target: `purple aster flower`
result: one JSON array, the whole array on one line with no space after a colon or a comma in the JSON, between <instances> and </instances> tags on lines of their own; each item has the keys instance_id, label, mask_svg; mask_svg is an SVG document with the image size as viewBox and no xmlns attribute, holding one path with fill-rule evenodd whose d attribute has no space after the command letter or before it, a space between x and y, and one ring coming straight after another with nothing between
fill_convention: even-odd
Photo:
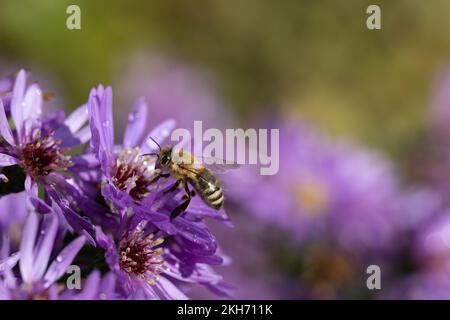
<instances>
[{"instance_id":1,"label":"purple aster flower","mask_svg":"<svg viewBox=\"0 0 450 320\"><path fill-rule=\"evenodd\" d=\"M112 105L112 88L99 86L91 91L89 102L89 120L92 133L91 147L100 164L102 174L101 181L93 181L102 183L101 193L110 206L113 212L117 212L122 219L131 213L144 215L148 219L170 233L176 232L173 228L180 224L182 220L167 224L172 209L176 208L182 201L183 190L177 190L168 193L164 192L165 188L174 184L173 178L162 182L158 179L160 172L155 167L155 158L142 155L149 153L156 152L158 147L149 137L160 143L169 135L176 123L172 120L167 120L149 132L142 141L147 117L147 106L143 98L138 100L129 116L122 145L114 145L114 139ZM202 218L208 216L224 221L229 221L224 212L210 209L196 198L189 207L186 213L195 218Z\"/></svg>"},{"instance_id":2,"label":"purple aster flower","mask_svg":"<svg viewBox=\"0 0 450 320\"><path fill-rule=\"evenodd\" d=\"M4 141L2 144L2 166L14 165L18 164L27 172L27 180L26 185L29 189L34 188L35 183L52 172L58 170L66 170L70 165L70 159L64 154L68 151L60 146L61 142L54 139L54 132L43 132L41 115L42 111L42 93L40 88L36 83L27 88L25 82L26 77L25 73L22 69L18 75L15 82L11 100L11 114L15 129L14 134L9 125L3 105L3 102L0 106L1 132Z\"/></svg>"},{"instance_id":3,"label":"purple aster flower","mask_svg":"<svg viewBox=\"0 0 450 320\"><path fill-rule=\"evenodd\" d=\"M114 139L112 105L112 92L110 87L104 88L101 86L91 91L89 99L89 121L92 133L91 147L100 164L103 175L100 179L105 179L102 183L102 193L106 200L112 202L114 211L118 211L123 216L130 207L148 197L154 184L154 162L141 155L154 151L156 146L151 146L148 138L144 140L142 144L138 144L144 133L147 114L147 107L143 98L137 101L128 119L128 124L122 146L114 146ZM148 135L160 141L169 135L175 124L173 120L168 120Z\"/></svg>"},{"instance_id":4,"label":"purple aster flower","mask_svg":"<svg viewBox=\"0 0 450 320\"><path fill-rule=\"evenodd\" d=\"M90 131L88 126L83 127L87 120L87 106L83 105L73 112L69 117L65 118L63 113L57 112L46 115L42 115L43 95L38 84L33 84L27 87L25 71L21 70L17 74L11 94L10 109L10 116L14 127L9 126L9 115L0 99L0 133L3 139L0 144L0 167L17 165L26 173L24 186L32 201L40 204L38 212L48 211L48 199L43 200L38 197L38 185L42 186L48 195L61 206L65 217L73 229L79 232L89 232L93 235L92 225L86 222L77 212L78 208L64 205L60 191L66 190L68 182L63 173L78 165L78 161L74 163L68 153L73 147L86 142L90 139ZM8 177L3 174L0 178L7 182Z\"/></svg>"},{"instance_id":5,"label":"purple aster flower","mask_svg":"<svg viewBox=\"0 0 450 320\"><path fill-rule=\"evenodd\" d=\"M59 290L56 282L64 274L78 252L85 243L85 236L80 236L71 242L57 254L55 260L50 263L50 258L53 252L59 224L56 214L50 213L42 216L30 207L30 210L23 229L19 251L3 259L0 265L0 297L7 299L40 299L45 298L56 299ZM19 276L16 277L13 269L18 261L19 269Z\"/></svg>"},{"instance_id":6,"label":"purple aster flower","mask_svg":"<svg viewBox=\"0 0 450 320\"><path fill-rule=\"evenodd\" d=\"M155 167L155 160L142 154L154 152L157 146L148 137L160 142L169 135L175 124L173 120L165 121L142 139L146 127L147 107L143 98L137 101L129 118L122 145L114 145L111 89L100 86L91 91L87 105L82 106L67 118L59 112L42 115L43 94L37 84L26 86L26 73L21 69L11 87L3 86L10 97L7 110L0 99L0 132L3 138L0 144L0 166L19 168L25 173L25 192L17 195L9 194L0 203L7 211L12 209L11 201L21 196L26 196L26 206L20 207L17 220L21 223L20 213L30 211L23 230L18 251L10 255L10 246L15 249L8 236L3 236L0 257L0 292L3 297L18 299L31 298L95 299L146 298L185 299L189 284L200 284L221 295L229 294L229 286L210 267L224 263L216 241L203 219L209 217L228 223L225 213L208 207L196 196L190 206L175 219L169 219L171 212L183 202L184 190L173 190L174 178L159 179L160 172ZM86 240L98 244L105 252L105 259L111 271L103 276L95 269L83 282L86 287L77 291L65 290L57 283ZM92 136L90 148L86 154L68 156L70 148L88 141ZM74 240L57 255L67 230L85 234ZM1 226L11 234L13 215L9 213L1 217L8 221ZM1 177L6 183L10 172L5 170ZM38 192L38 185L44 191L43 195ZM83 127L88 119L89 127ZM54 255L55 261L49 262Z\"/></svg>"},{"instance_id":7,"label":"purple aster flower","mask_svg":"<svg viewBox=\"0 0 450 320\"><path fill-rule=\"evenodd\" d=\"M235 202L242 204L254 215L277 225L283 229L290 231L292 235L303 243L316 239L326 239L330 242L346 248L360 249L389 247L393 232L391 220L391 215L397 190L396 176L391 163L375 152L357 147L347 142L333 141L310 129L302 123L286 123L280 125L280 170L275 176L261 176L250 168L241 171L234 177L230 174L226 176L232 179L229 184L235 186L229 190L230 196Z\"/></svg>"},{"instance_id":8,"label":"purple aster flower","mask_svg":"<svg viewBox=\"0 0 450 320\"><path fill-rule=\"evenodd\" d=\"M223 282L222 278L213 271L208 264L218 260L208 256L208 249L202 248L200 240L190 242L185 238L178 236L170 236L152 226L146 221L133 218L129 221L127 230L116 239L111 235L107 235L98 227L97 232L97 241L101 247L105 249L105 258L110 268L116 275L120 288L125 296L135 299L188 299L181 287L185 284L203 284L217 294L227 295L230 288Z\"/></svg>"},{"instance_id":9,"label":"purple aster flower","mask_svg":"<svg viewBox=\"0 0 450 320\"><path fill-rule=\"evenodd\" d=\"M116 281L114 273L108 273L102 276L99 271L95 270L84 280L80 289L70 289L55 283L54 279L57 279L66 272L67 266L72 263L73 258L84 243L82 237L70 244L57 255L55 261L50 264L49 256L55 256L57 249L61 247L60 240L67 229L64 225L64 219L57 222L56 212L50 212L44 215L36 215L35 210L25 191L17 194L10 194L0 199L0 206L3 214L0 218L5 221L1 235L0 248L0 299L51 299L68 300L115 299L124 298L116 292ZM18 251L12 254L14 245L13 241L17 236L21 239ZM19 261L19 274L13 269ZM31 209L28 218L25 226L25 217ZM31 237L26 237L27 233ZM25 251L25 255L20 254Z\"/></svg>"},{"instance_id":10,"label":"purple aster flower","mask_svg":"<svg viewBox=\"0 0 450 320\"><path fill-rule=\"evenodd\" d=\"M336 298L367 294L367 288L359 279L366 265L376 264L382 266L385 277L392 272L389 263L390 254L394 253L396 229L393 216L397 207L398 188L396 175L390 162L377 153L344 141L334 141L301 123L280 123L280 170L275 176L260 176L257 168L245 167L233 177L233 172L225 177L229 185L234 185L228 191L229 198L238 209L266 222L265 236L260 240L274 273L281 277L273 280L286 296L301 298Z\"/></svg>"},{"instance_id":11,"label":"purple aster flower","mask_svg":"<svg viewBox=\"0 0 450 320\"><path fill-rule=\"evenodd\" d=\"M141 143L146 124L147 107L143 98L137 101L129 118L122 145L115 145L113 141L112 89L100 87L91 91L89 102L89 118L92 134L91 147L100 165L102 176L92 178L92 182L101 184L101 194L118 221L118 228L97 228L97 243L106 250L106 259L111 270L115 272L125 296L133 298L172 298L177 299L186 297L174 282L201 283L218 293L225 294L227 289L221 278L210 269L209 265L221 264L223 260L216 254L217 248L216 240L202 220L206 217L212 217L225 222L224 213L209 208L200 200L195 197L186 211L175 219L169 220L171 212L182 202L183 190L175 190L167 192L174 183L173 179L154 179L160 174L155 167L155 160L142 154L156 152L157 145L148 137L160 142L167 136L175 125L174 120L168 120L151 131Z\"/></svg>"}]
</instances>

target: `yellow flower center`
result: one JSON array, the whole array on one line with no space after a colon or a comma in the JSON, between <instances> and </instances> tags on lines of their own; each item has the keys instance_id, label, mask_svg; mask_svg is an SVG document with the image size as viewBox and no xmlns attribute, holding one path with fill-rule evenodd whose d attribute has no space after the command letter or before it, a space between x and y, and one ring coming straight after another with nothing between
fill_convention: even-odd
<instances>
[{"instance_id":1,"label":"yellow flower center","mask_svg":"<svg viewBox=\"0 0 450 320\"><path fill-rule=\"evenodd\" d=\"M301 212L306 214L315 216L320 214L324 212L327 208L329 204L329 192L327 187L320 179L310 177L300 182L295 191L295 195L297 202L301 209Z\"/></svg>"},{"instance_id":2,"label":"yellow flower center","mask_svg":"<svg viewBox=\"0 0 450 320\"><path fill-rule=\"evenodd\" d=\"M136 147L137 148L128 148L121 150L117 158L115 171L112 179L117 188L124 191L131 185L130 192L130 196L137 201L144 199L149 193L149 186L151 185L154 172L150 165L147 157L142 157L140 148Z\"/></svg>"}]
</instances>

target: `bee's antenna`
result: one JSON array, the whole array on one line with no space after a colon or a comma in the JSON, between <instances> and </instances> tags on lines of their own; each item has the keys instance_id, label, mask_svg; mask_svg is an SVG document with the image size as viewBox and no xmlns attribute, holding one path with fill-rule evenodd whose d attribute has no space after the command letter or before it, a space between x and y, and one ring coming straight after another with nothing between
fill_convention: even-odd
<instances>
[{"instance_id":1,"label":"bee's antenna","mask_svg":"<svg viewBox=\"0 0 450 320\"><path fill-rule=\"evenodd\" d=\"M151 137L149 137L158 147L161 152L161 147L159 143L154 139Z\"/></svg>"},{"instance_id":2,"label":"bee's antenna","mask_svg":"<svg viewBox=\"0 0 450 320\"><path fill-rule=\"evenodd\" d=\"M144 154L140 155L140 157L147 156L157 156L155 157L159 158L159 154L157 153L146 153L148 154Z\"/></svg>"}]
</instances>

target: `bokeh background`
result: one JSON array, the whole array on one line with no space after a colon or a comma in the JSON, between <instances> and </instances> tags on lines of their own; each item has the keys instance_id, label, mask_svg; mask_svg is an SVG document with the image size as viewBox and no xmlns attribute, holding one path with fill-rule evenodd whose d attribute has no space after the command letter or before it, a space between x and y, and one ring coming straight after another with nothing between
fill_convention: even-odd
<instances>
[{"instance_id":1,"label":"bokeh background","mask_svg":"<svg viewBox=\"0 0 450 320\"><path fill-rule=\"evenodd\" d=\"M448 206L450 167L450 81L448 76L450 57L450 2L445 0L345 1L256 0L238 1L131 1L1 0L0 5L0 70L5 76L23 66L30 69L34 78L56 95L49 106L63 107L68 111L85 102L90 88L100 83L113 85L116 119L119 127L136 98L144 94L150 102L152 119L149 128L167 117L175 117L180 125L187 127L195 120L204 120L209 127L281 128L281 169L277 177L261 177L251 168L242 168L241 173L223 178L229 193L229 210L236 228L213 225L231 264L220 269L228 281L236 286L236 298L450 298L450 222ZM366 29L366 9L371 3L381 6L382 30ZM380 265L382 273L382 290L368 290L366 267L372 264ZM81 7L81 30L68 30L66 9L71 3ZM204 292L193 292L199 298L210 297Z\"/></svg>"}]
</instances>

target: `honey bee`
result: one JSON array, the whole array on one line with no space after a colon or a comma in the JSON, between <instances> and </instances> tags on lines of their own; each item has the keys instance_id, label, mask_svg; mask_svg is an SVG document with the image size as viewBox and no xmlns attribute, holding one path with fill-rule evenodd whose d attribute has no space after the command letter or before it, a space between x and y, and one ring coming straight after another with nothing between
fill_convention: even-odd
<instances>
[{"instance_id":1,"label":"honey bee","mask_svg":"<svg viewBox=\"0 0 450 320\"><path fill-rule=\"evenodd\" d=\"M167 177L173 177L177 182L169 189L165 192L175 191L178 188L184 188L186 195L186 200L173 210L170 217L173 219L186 210L193 196L197 194L207 206L216 210L220 210L224 204L223 188L221 183L214 173L223 173L229 170L238 168L239 165L232 163L222 163L224 160L216 159L214 164L209 165L196 163L196 156L182 149L175 150L173 147L167 146L161 147L153 138L149 138L159 147L159 153L151 153L145 155L153 155L157 157L155 168L161 173L156 178ZM189 190L189 185L192 186L193 190Z\"/></svg>"}]
</instances>

